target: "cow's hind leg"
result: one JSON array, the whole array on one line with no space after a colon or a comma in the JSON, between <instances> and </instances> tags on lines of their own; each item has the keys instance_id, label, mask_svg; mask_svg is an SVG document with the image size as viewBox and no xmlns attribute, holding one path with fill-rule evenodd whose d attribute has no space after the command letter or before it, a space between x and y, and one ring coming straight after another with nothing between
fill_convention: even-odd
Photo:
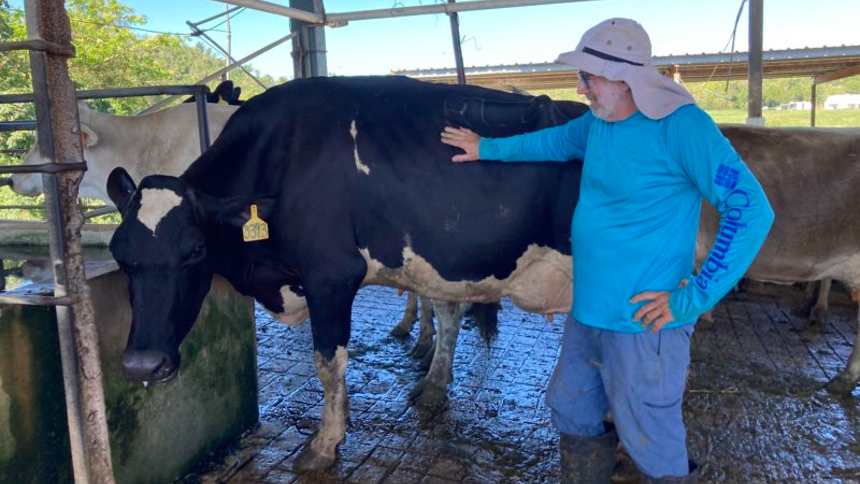
<instances>
[{"instance_id":1,"label":"cow's hind leg","mask_svg":"<svg viewBox=\"0 0 860 484\"><path fill-rule=\"evenodd\" d=\"M852 299L858 303L858 326L852 351L847 364L847 367L828 383L827 388L837 394L850 395L854 389L860 377L860 290L856 290L852 292Z\"/></svg>"},{"instance_id":2,"label":"cow's hind leg","mask_svg":"<svg viewBox=\"0 0 860 484\"><path fill-rule=\"evenodd\" d=\"M822 327L825 324L826 316L829 306L829 296L832 284L832 279L826 278L818 282L818 292L815 304L812 308L809 314L810 323L816 324Z\"/></svg>"},{"instance_id":3,"label":"cow's hind leg","mask_svg":"<svg viewBox=\"0 0 860 484\"><path fill-rule=\"evenodd\" d=\"M465 305L461 303L433 300L433 306L438 322L435 351L428 373L416 386L409 395L411 401L422 407L429 408L438 408L443 405L447 397L447 386L452 380L452 369L455 346Z\"/></svg>"},{"instance_id":4,"label":"cow's hind leg","mask_svg":"<svg viewBox=\"0 0 860 484\"><path fill-rule=\"evenodd\" d=\"M434 343L434 328L433 319L434 315L433 310L433 303L431 299L423 296L419 298L420 300L420 331L419 336L413 348L410 353L413 357L425 360L432 359Z\"/></svg>"},{"instance_id":5,"label":"cow's hind leg","mask_svg":"<svg viewBox=\"0 0 860 484\"><path fill-rule=\"evenodd\" d=\"M417 319L417 311L418 299L416 294L412 291L407 291L407 301L403 316L401 320L391 331L390 335L400 338L404 338L410 334L415 322Z\"/></svg>"}]
</instances>

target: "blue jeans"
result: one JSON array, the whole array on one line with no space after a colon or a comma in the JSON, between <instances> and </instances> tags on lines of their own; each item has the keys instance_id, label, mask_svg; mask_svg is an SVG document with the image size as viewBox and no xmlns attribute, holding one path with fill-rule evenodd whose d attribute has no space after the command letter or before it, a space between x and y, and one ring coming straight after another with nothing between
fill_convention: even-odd
<instances>
[{"instance_id":1,"label":"blue jeans","mask_svg":"<svg viewBox=\"0 0 860 484\"><path fill-rule=\"evenodd\" d=\"M603 424L609 409L620 440L640 471L651 477L682 476L688 473L686 434L682 413L682 402L690 359L690 340L693 333L693 324L653 333L649 330L643 333L620 333L585 326L569 317L566 321L560 356L547 391L546 402L552 413L552 422L561 433L587 437L600 435L605 432Z\"/></svg>"}]
</instances>

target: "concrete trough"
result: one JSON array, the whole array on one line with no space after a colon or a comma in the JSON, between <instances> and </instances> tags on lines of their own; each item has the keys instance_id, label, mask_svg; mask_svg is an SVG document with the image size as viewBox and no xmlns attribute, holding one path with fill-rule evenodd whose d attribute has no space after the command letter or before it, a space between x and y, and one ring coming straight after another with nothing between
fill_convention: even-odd
<instances>
[{"instance_id":1,"label":"concrete trough","mask_svg":"<svg viewBox=\"0 0 860 484\"><path fill-rule=\"evenodd\" d=\"M121 357L129 333L130 311L126 277L116 266L105 249L86 248L87 270L99 333L113 465L118 483L171 482L189 472L205 455L235 440L258 421L257 390L257 361L253 301L237 293L228 282L216 276L196 324L181 348L182 365L176 378L166 384L146 386L127 382L122 372ZM53 307L36 306L0 306L0 477L0 482L72 482L72 471L57 327ZM35 253L47 253L47 247L0 246L0 257L7 267L22 266L6 281L11 293L50 293L50 284L21 281L21 273L27 276L49 275ZM39 243L39 230L30 233L25 230L15 234L20 241ZM101 232L84 236L103 241L108 239Z\"/></svg>"}]
</instances>

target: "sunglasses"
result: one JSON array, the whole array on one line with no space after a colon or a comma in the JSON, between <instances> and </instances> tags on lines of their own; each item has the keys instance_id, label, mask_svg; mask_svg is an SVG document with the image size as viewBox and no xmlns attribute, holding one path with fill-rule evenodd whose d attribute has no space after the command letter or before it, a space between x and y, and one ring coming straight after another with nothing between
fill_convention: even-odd
<instances>
[{"instance_id":1,"label":"sunglasses","mask_svg":"<svg viewBox=\"0 0 860 484\"><path fill-rule=\"evenodd\" d=\"M578 71L578 75L580 79L584 84L586 88L590 87L589 83L593 76L593 75L587 72L583 71Z\"/></svg>"}]
</instances>

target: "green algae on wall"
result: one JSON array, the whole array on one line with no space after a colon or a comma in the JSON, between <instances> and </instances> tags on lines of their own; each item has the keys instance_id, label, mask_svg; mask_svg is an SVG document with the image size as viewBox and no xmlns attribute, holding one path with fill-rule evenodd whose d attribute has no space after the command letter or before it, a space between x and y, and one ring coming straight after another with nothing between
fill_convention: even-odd
<instances>
[{"instance_id":1,"label":"green algae on wall","mask_svg":"<svg viewBox=\"0 0 860 484\"><path fill-rule=\"evenodd\" d=\"M257 421L256 343L252 300L237 294L226 281L216 278L196 324L181 347L182 363L177 377L169 383L147 387L127 382L122 371L121 358L128 337L130 314L125 276L117 271L89 280L99 332L106 401L114 470L118 483L171 482L189 471L198 459L234 440ZM52 308L4 306L0 323L0 482L71 482L71 471L63 388L55 320ZM12 416L4 421L4 393L9 395L8 411Z\"/></svg>"},{"instance_id":2,"label":"green algae on wall","mask_svg":"<svg viewBox=\"0 0 860 484\"><path fill-rule=\"evenodd\" d=\"M0 315L0 483L37 483L70 482L72 478L61 365L55 319L52 309L40 307L17 307L3 306ZM8 410L8 418L4 418L3 412Z\"/></svg>"}]
</instances>

